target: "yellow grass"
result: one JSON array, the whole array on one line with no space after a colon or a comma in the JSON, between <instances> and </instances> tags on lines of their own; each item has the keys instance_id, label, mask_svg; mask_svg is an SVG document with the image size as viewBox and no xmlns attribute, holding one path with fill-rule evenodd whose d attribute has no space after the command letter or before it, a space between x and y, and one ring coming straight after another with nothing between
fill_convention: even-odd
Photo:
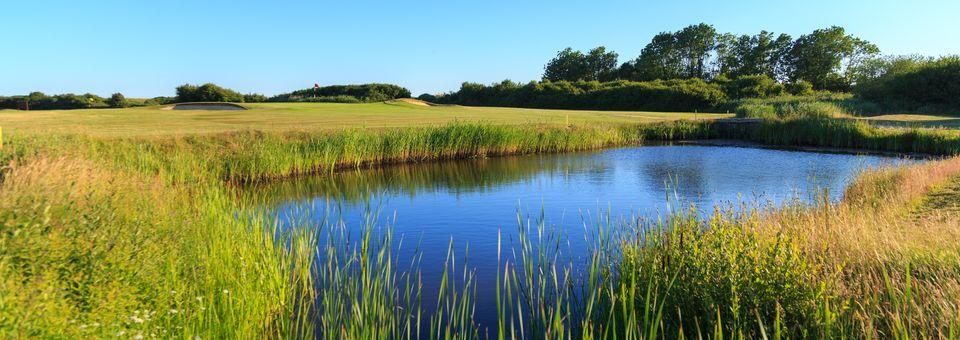
<instances>
[{"instance_id":1,"label":"yellow grass","mask_svg":"<svg viewBox=\"0 0 960 340\"><path fill-rule=\"evenodd\" d=\"M329 103L257 103L243 104L251 109L243 111L165 110L160 106L119 109L102 109L34 111L0 110L0 124L8 134L45 132L50 133L76 133L105 136L126 136L213 133L251 129L267 131L302 130L323 130L353 128L377 128L444 125L454 121L467 122L484 122L498 124L535 124L556 125L604 123L608 124L654 122L682 119L711 119L731 116L717 114L613 111L559 110L456 106L452 105L425 106L396 101L384 103L349 104Z\"/></svg>"},{"instance_id":2,"label":"yellow grass","mask_svg":"<svg viewBox=\"0 0 960 340\"><path fill-rule=\"evenodd\" d=\"M953 116L914 114L890 114L861 118L867 121L885 126L896 126L901 127L905 126L912 127L941 128L954 129L960 129L960 117Z\"/></svg>"}]
</instances>

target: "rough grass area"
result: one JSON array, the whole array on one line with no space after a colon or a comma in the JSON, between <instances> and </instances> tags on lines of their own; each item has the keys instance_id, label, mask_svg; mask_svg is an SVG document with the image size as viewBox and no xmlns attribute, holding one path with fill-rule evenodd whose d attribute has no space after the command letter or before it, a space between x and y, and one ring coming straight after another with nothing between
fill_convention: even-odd
<instances>
[{"instance_id":1,"label":"rough grass area","mask_svg":"<svg viewBox=\"0 0 960 340\"><path fill-rule=\"evenodd\" d=\"M960 176L957 176L935 188L927 195L918 208L918 214L922 215L939 214L960 214Z\"/></svg>"},{"instance_id":2,"label":"rough grass area","mask_svg":"<svg viewBox=\"0 0 960 340\"><path fill-rule=\"evenodd\" d=\"M394 338L469 338L484 334L471 317L473 302L474 274L451 252L440 292L424 292L414 263L396 262L391 233L371 220L363 226L309 225L285 231L275 229L265 217L240 212L228 182L254 181L307 172L325 173L345 167L543 152L561 152L660 140L736 137L784 145L838 146L958 154L956 137L909 129L881 129L862 122L821 117L771 117L750 135L727 136L708 121L685 121L638 124L518 125L463 122L395 129L242 130L207 134L167 135L187 123L158 116L139 124L127 117L108 136L88 134L83 124L54 123L57 112L36 121L65 133L42 133L44 128L7 134L0 158L0 338L91 337L255 338L259 337ZM486 326L490 336L544 338L644 338L709 335L799 337L951 337L960 330L960 222L951 216L917 219L913 209L960 177L960 157L908 167L867 171L854 182L840 204L790 205L727 214L722 206L709 220L681 212L658 221L595 221L585 277L573 276L573 264L560 261L561 241L540 223L518 223L522 236L514 249L503 249L497 281L499 324ZM439 315L422 315L419 303L421 294L439 294ZM346 227L365 231L359 239L346 237ZM210 133L223 127L219 123L198 126ZM317 248L318 236L339 240ZM286 122L301 125L310 122L301 117Z\"/></svg>"},{"instance_id":3,"label":"rough grass area","mask_svg":"<svg viewBox=\"0 0 960 340\"><path fill-rule=\"evenodd\" d=\"M890 114L863 118L867 121L881 126L902 127L913 127L936 128L941 128L955 130L960 129L960 117L954 116L929 115L919 114Z\"/></svg>"},{"instance_id":4,"label":"rough grass area","mask_svg":"<svg viewBox=\"0 0 960 340\"><path fill-rule=\"evenodd\" d=\"M0 122L7 135L36 132L73 133L104 136L132 136L213 133L245 130L276 131L305 130L338 130L350 128L379 128L445 125L454 122L482 122L492 124L535 125L561 125L642 123L689 119L706 119L727 117L731 115L684 113L531 109L484 107L467 107L451 105L426 106L400 101L381 103L349 104L325 103L244 103L250 110L236 111L181 110L162 110L163 106L119 109L35 111L0 110Z\"/></svg>"}]
</instances>

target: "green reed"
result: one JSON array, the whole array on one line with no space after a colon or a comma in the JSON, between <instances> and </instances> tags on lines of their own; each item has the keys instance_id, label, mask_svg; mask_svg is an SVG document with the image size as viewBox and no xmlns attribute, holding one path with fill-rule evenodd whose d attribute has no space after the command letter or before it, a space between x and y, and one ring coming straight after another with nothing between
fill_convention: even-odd
<instances>
[{"instance_id":1,"label":"green reed","mask_svg":"<svg viewBox=\"0 0 960 340\"><path fill-rule=\"evenodd\" d=\"M496 327L496 337L635 338L710 335L756 336L911 335L956 335L958 322L953 298L959 270L956 249L938 248L931 254L916 250L896 260L861 266L851 258L839 259L798 251L809 239L788 234L773 236L755 230L766 223L758 216L718 216L705 220L679 216L656 224L626 223L628 233L599 222L587 265L565 262L558 237L543 225L520 227L517 246L502 258L497 300L500 319L497 325L477 325L472 319L475 274L450 251L443 290L438 293L440 315L424 316L416 262L400 263L392 249L394 236L369 230L353 246L321 245L314 227L286 229L274 225L271 218L238 219L234 193L225 182L249 182L304 173L324 173L379 164L593 149L653 140L739 138L780 145L811 145L944 154L958 153L957 135L937 130L883 129L847 120L815 118L769 119L748 136L726 136L710 122L676 122L642 125L549 128L474 124L409 129L271 133L248 131L217 135L113 139L71 135L5 135L0 201L0 332L7 337L241 337L440 337L461 338L482 336L483 326ZM318 229L335 234L345 226L328 226ZM798 214L815 208L795 207Z\"/></svg>"}]
</instances>

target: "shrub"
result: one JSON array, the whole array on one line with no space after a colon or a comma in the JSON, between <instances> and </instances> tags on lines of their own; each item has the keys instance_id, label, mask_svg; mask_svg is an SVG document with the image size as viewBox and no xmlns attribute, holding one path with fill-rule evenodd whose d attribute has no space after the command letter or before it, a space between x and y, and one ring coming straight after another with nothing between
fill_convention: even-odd
<instances>
[{"instance_id":1,"label":"shrub","mask_svg":"<svg viewBox=\"0 0 960 340\"><path fill-rule=\"evenodd\" d=\"M117 108L123 108L129 106L129 104L123 94L119 93L114 93L107 102L110 107Z\"/></svg>"},{"instance_id":2,"label":"shrub","mask_svg":"<svg viewBox=\"0 0 960 340\"><path fill-rule=\"evenodd\" d=\"M934 110L938 107L952 109L960 108L960 56L953 56L941 58L937 60L907 60L893 59L888 61L879 72L879 76L872 79L866 79L856 85L854 91L858 97L891 105L896 105L911 109L929 108Z\"/></svg>"},{"instance_id":3,"label":"shrub","mask_svg":"<svg viewBox=\"0 0 960 340\"><path fill-rule=\"evenodd\" d=\"M787 93L797 96L803 96L810 95L814 93L813 85L809 82L804 80L798 80L792 82L786 83L784 86Z\"/></svg>"},{"instance_id":4,"label":"shrub","mask_svg":"<svg viewBox=\"0 0 960 340\"><path fill-rule=\"evenodd\" d=\"M346 97L352 97L356 100L350 102L380 102L400 98L410 98L410 91L405 88L395 85L390 84L370 83L372 84L352 85L338 85L298 90L290 93L282 94L270 98L269 101L278 102L309 101L314 102L319 100L305 99L316 97L339 98L345 100Z\"/></svg>"},{"instance_id":5,"label":"shrub","mask_svg":"<svg viewBox=\"0 0 960 340\"><path fill-rule=\"evenodd\" d=\"M425 93L420 95L416 98L422 101L429 102L436 102L437 100L437 96L430 94Z\"/></svg>"},{"instance_id":6,"label":"shrub","mask_svg":"<svg viewBox=\"0 0 960 340\"><path fill-rule=\"evenodd\" d=\"M174 103L177 101L177 97L167 97L160 96L152 98L151 98L144 101L142 105L144 106L163 105Z\"/></svg>"},{"instance_id":7,"label":"shrub","mask_svg":"<svg viewBox=\"0 0 960 340\"><path fill-rule=\"evenodd\" d=\"M439 96L436 101L443 103L482 106L498 106L540 108L618 110L703 111L714 110L727 99L720 85L705 82L699 79L661 80L647 82L615 81L602 83L595 81L556 81L532 82L522 85L507 81L487 86L474 83L463 83L460 90Z\"/></svg>"},{"instance_id":8,"label":"shrub","mask_svg":"<svg viewBox=\"0 0 960 340\"><path fill-rule=\"evenodd\" d=\"M784 90L784 85L778 83L771 78L765 75L744 75L724 83L727 96L731 98L764 98L776 96L783 94Z\"/></svg>"},{"instance_id":9,"label":"shrub","mask_svg":"<svg viewBox=\"0 0 960 340\"><path fill-rule=\"evenodd\" d=\"M736 118L755 118L766 119L777 118L778 114L776 109L773 105L765 104L747 103L749 104L743 104L736 108Z\"/></svg>"},{"instance_id":10,"label":"shrub","mask_svg":"<svg viewBox=\"0 0 960 340\"><path fill-rule=\"evenodd\" d=\"M24 96L0 97L0 108L5 109L17 109L26 104L32 110L47 110L78 109L107 107L107 103L105 99L96 95L88 93L83 95L78 95L70 93L49 96L41 92L33 92L28 95Z\"/></svg>"},{"instance_id":11,"label":"shrub","mask_svg":"<svg viewBox=\"0 0 960 340\"><path fill-rule=\"evenodd\" d=\"M178 102L244 102L244 96L238 92L211 83L207 83L198 87L193 85L187 84L182 85L176 88Z\"/></svg>"},{"instance_id":12,"label":"shrub","mask_svg":"<svg viewBox=\"0 0 960 340\"><path fill-rule=\"evenodd\" d=\"M249 94L244 94L243 97L243 101L249 103L253 103L266 102L268 99L265 95L257 93L253 93Z\"/></svg>"}]
</instances>

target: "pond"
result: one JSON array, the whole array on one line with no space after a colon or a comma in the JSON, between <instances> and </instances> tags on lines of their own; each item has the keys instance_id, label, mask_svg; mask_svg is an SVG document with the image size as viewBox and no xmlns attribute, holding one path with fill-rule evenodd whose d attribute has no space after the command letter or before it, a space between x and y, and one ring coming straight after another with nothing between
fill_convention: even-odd
<instances>
[{"instance_id":1,"label":"pond","mask_svg":"<svg viewBox=\"0 0 960 340\"><path fill-rule=\"evenodd\" d=\"M710 214L715 206L738 207L741 202L780 204L792 200L809 201L827 191L831 200L838 200L849 183L861 169L902 162L896 158L862 155L818 153L724 146L663 145L616 148L590 152L521 156L392 166L274 182L249 188L248 192L265 199L262 208L277 216L281 225L304 219L341 219L349 227L362 225L367 212L374 212L382 224L389 224L397 238L403 237L407 243L395 254L400 258L413 256L416 247L407 244L418 243L422 259L423 305L427 313L436 302L435 294L451 239L460 262L469 244L468 266L476 269L478 284L476 317L484 326L495 325L496 314L494 298L497 257L498 233L502 233L505 244L517 233L519 220L536 224L539 219L562 230L573 257L582 252L585 234L598 217L609 216L613 219L644 217L654 219L694 205L700 214Z\"/></svg>"}]
</instances>

